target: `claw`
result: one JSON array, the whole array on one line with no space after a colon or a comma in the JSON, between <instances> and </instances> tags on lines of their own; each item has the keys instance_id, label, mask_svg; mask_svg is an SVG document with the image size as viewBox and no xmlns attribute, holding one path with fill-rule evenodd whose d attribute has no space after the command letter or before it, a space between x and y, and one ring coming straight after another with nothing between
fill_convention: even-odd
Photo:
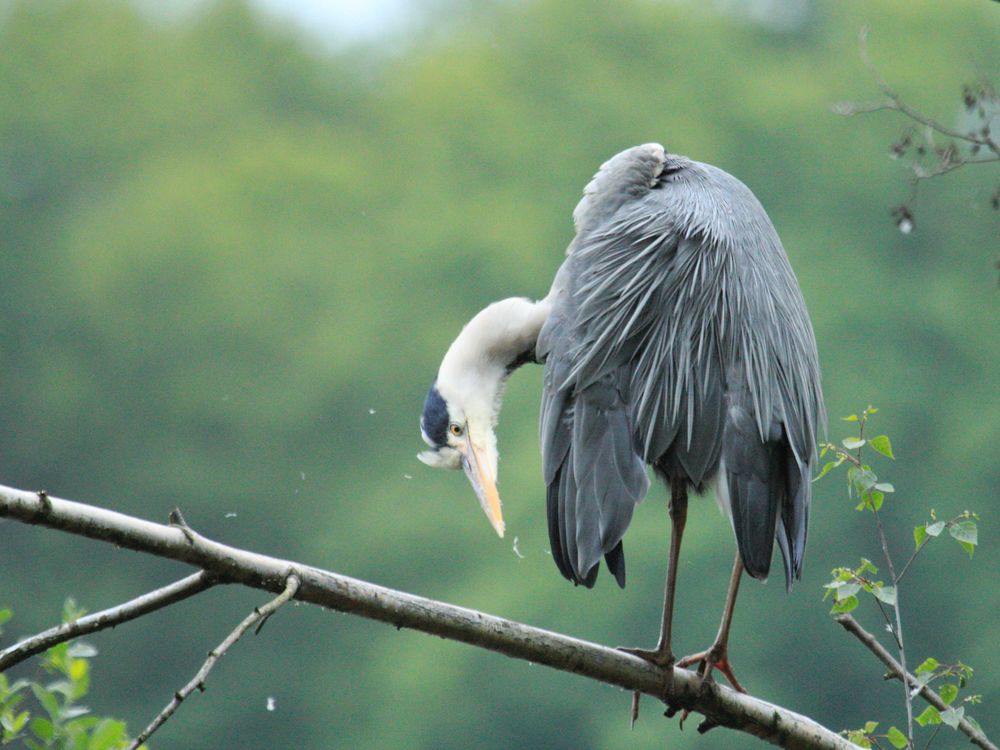
<instances>
[{"instance_id":1,"label":"claw","mask_svg":"<svg viewBox=\"0 0 1000 750\"><path fill-rule=\"evenodd\" d=\"M736 678L728 661L726 650L713 646L707 650L683 658L676 663L678 667L687 668L695 664L699 664L698 672L701 676L702 685L707 680L712 680L712 670L717 669L721 672L736 691L743 693L747 692Z\"/></svg>"},{"instance_id":2,"label":"claw","mask_svg":"<svg viewBox=\"0 0 1000 750\"><path fill-rule=\"evenodd\" d=\"M673 680L673 669L676 659L669 650L651 650L628 647L618 647L617 650L636 656L661 668L664 672L664 700L672 693ZM640 692L636 691L633 695L630 716L630 729L634 727L639 715Z\"/></svg>"}]
</instances>

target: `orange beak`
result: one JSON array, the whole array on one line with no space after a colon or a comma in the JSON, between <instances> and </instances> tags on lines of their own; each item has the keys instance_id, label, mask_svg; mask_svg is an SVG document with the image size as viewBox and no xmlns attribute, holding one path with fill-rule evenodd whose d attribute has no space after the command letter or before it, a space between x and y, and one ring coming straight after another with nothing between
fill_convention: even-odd
<instances>
[{"instance_id":1,"label":"orange beak","mask_svg":"<svg viewBox=\"0 0 1000 750\"><path fill-rule=\"evenodd\" d=\"M460 448L462 455L462 466L479 499L482 508L499 537L504 537L505 527L502 515L502 506L496 485L495 471L484 452L474 444L467 428L464 446Z\"/></svg>"}]
</instances>

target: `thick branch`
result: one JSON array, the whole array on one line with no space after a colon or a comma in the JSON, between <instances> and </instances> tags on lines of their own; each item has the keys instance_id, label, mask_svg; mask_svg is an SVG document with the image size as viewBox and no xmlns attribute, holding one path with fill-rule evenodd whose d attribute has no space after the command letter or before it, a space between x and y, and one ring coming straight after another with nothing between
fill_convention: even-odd
<instances>
[{"instance_id":1,"label":"thick branch","mask_svg":"<svg viewBox=\"0 0 1000 750\"><path fill-rule=\"evenodd\" d=\"M183 600L205 590L215 584L215 577L204 571L200 571L174 583L143 595L122 604L46 630L0 651L0 673L5 670L57 644L87 634L118 625Z\"/></svg>"},{"instance_id":2,"label":"thick branch","mask_svg":"<svg viewBox=\"0 0 1000 750\"><path fill-rule=\"evenodd\" d=\"M208 675L217 662L228 650L251 627L258 623L258 630L274 612L294 597L300 586L300 579L292 573L289 577L284 591L262 607L256 608L226 637L220 645L211 651L202 666L191 681L174 694L173 698L167 705L153 720L142 733L131 742L126 750L135 750L145 743L154 732L173 715L187 697L196 690L204 691Z\"/></svg>"},{"instance_id":3,"label":"thick branch","mask_svg":"<svg viewBox=\"0 0 1000 750\"><path fill-rule=\"evenodd\" d=\"M841 614L834 619L856 637L890 670L891 676L897 679L903 679L904 671L900 664L894 658L878 641L873 635L866 630L850 614ZM997 746L988 739L983 732L979 730L964 718L959 721L959 730L968 736L971 742L986 750L998 750ZM920 687L919 694L931 705L941 711L947 710L948 706L935 691L927 685ZM906 672L906 684L911 688L917 688L919 684L915 676Z\"/></svg>"},{"instance_id":4,"label":"thick branch","mask_svg":"<svg viewBox=\"0 0 1000 750\"><path fill-rule=\"evenodd\" d=\"M295 599L455 640L593 679L663 699L664 675L661 669L639 658L611 648L471 610L401 592L312 567L224 545L175 526L160 525L100 508L0 486L0 516L56 529L195 565L221 578L276 593L283 591L288 577L294 573L302 580ZM669 702L673 707L698 711L712 724L738 729L785 748L820 750L857 750L855 745L810 719L783 708L710 682L702 687L699 678L689 670L675 669Z\"/></svg>"}]
</instances>

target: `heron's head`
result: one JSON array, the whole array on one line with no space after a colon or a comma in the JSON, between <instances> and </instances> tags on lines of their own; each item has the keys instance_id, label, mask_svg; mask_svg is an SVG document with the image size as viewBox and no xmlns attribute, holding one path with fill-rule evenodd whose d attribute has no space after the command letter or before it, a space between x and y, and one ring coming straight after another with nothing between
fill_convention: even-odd
<instances>
[{"instance_id":1,"label":"heron's head","mask_svg":"<svg viewBox=\"0 0 1000 750\"><path fill-rule=\"evenodd\" d=\"M463 469L474 489L484 512L499 536L503 538L505 527L496 483L498 456L494 428L499 394L492 378L474 372L457 379L439 376L431 386L426 398L420 423L422 438L432 448L417 455L423 463L436 468Z\"/></svg>"},{"instance_id":2,"label":"heron's head","mask_svg":"<svg viewBox=\"0 0 1000 750\"><path fill-rule=\"evenodd\" d=\"M495 433L504 387L511 373L522 364L535 360L536 341L550 309L548 299L535 302L522 298L508 298L491 304L475 315L464 327L447 351L425 401L421 424L422 437L432 448L417 457L431 467L464 469L493 528L502 538L505 528L496 484L498 456Z\"/></svg>"}]
</instances>

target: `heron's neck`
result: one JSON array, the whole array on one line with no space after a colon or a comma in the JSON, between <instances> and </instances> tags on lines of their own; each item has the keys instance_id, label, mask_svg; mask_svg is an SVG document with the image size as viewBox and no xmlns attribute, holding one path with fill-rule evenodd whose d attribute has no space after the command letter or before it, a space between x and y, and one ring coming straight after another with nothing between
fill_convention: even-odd
<instances>
[{"instance_id":1,"label":"heron's neck","mask_svg":"<svg viewBox=\"0 0 1000 750\"><path fill-rule=\"evenodd\" d=\"M546 298L536 303L524 298L509 298L494 303L479 312L469 321L449 348L441 364L438 380L438 386L460 391L464 397L463 402L480 401L483 409L488 411L494 419L505 382L510 373L519 365L534 360L534 350L538 336L548 314L550 305ZM442 392L447 401L450 395Z\"/></svg>"}]
</instances>

